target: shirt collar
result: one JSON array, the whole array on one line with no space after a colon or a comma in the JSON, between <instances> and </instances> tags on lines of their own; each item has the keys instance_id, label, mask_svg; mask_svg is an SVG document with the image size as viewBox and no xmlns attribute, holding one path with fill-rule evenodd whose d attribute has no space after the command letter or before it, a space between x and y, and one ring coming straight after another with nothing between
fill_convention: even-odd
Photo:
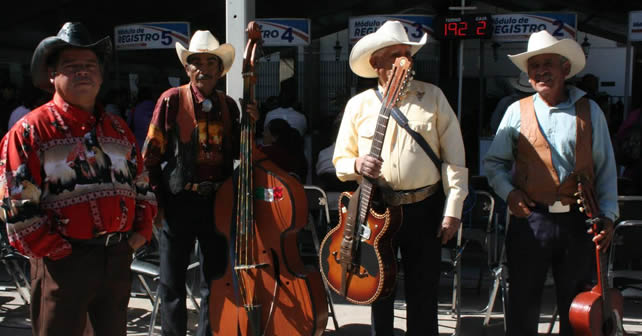
<instances>
[{"instance_id":1,"label":"shirt collar","mask_svg":"<svg viewBox=\"0 0 642 336\"><path fill-rule=\"evenodd\" d=\"M581 98L586 95L586 92L576 87L571 85L567 85L565 89L567 90L567 99L557 105L549 108L552 110L557 109L559 110L572 108L577 101ZM548 106L542 99L539 93L535 93L534 97L534 101L537 103L543 104L544 106Z\"/></svg>"},{"instance_id":2,"label":"shirt collar","mask_svg":"<svg viewBox=\"0 0 642 336\"><path fill-rule=\"evenodd\" d=\"M58 109L65 118L70 119L82 124L91 124L96 121L96 117L91 113L87 111L81 109L72 105L67 102L56 92L54 95L53 100L54 103ZM105 112L104 113L104 108L101 104L95 103L95 109L96 113L99 117L101 120Z\"/></svg>"},{"instance_id":3,"label":"shirt collar","mask_svg":"<svg viewBox=\"0 0 642 336\"><path fill-rule=\"evenodd\" d=\"M210 96L211 97L207 97L196 88L190 83L190 88L193 94L196 99L196 103L200 104L201 103L206 99L208 98L212 100L212 102L215 102L216 90L215 88Z\"/></svg>"}]
</instances>

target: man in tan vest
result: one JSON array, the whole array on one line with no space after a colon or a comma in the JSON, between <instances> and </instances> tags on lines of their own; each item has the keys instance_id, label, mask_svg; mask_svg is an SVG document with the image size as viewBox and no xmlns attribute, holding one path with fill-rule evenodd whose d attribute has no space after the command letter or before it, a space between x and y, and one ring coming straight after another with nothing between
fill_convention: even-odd
<instances>
[{"instance_id":1,"label":"man in tan vest","mask_svg":"<svg viewBox=\"0 0 642 336\"><path fill-rule=\"evenodd\" d=\"M510 288L507 316L507 335L537 335L542 292L548 270L552 266L560 320L560 335L573 335L568 316L570 304L591 278L592 251L594 244L603 253L608 248L613 232L613 221L618 217L616 167L607 124L602 111L596 103L584 97L586 93L577 88L565 85L565 80L580 72L585 64L585 56L577 42L569 39L558 40L545 30L530 35L527 52L508 56L520 70L528 74L529 81L536 93L509 106L499 126L493 142L484 160L484 168L487 172L489 183L498 195L506 200L512 216L506 242ZM603 229L594 237L585 224L586 215L580 212L576 195L578 178L588 187L593 187Z\"/></svg>"},{"instance_id":2,"label":"man in tan vest","mask_svg":"<svg viewBox=\"0 0 642 336\"><path fill-rule=\"evenodd\" d=\"M223 92L216 89L217 81L231 69L235 53L233 45L220 43L209 31L199 30L194 33L187 49L177 42L176 49L179 58L190 80L189 84L166 90L157 101L142 152L144 162L149 171L150 183L156 195L159 207L155 225L161 228L160 241L160 289L162 325L162 334L184 336L187 328L186 294L185 283L190 254L194 250L195 239L199 240L201 273L201 298L197 336L211 335L209 316L210 281L225 269L226 243L216 234L212 208L217 187L232 174L234 158L239 157L239 109L234 100ZM247 113L255 120L259 117L255 102L248 104Z\"/></svg>"}]
</instances>

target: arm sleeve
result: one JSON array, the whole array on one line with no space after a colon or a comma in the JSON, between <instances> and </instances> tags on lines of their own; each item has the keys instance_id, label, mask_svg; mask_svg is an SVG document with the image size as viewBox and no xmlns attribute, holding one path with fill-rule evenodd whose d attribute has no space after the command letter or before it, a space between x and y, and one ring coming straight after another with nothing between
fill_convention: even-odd
<instances>
[{"instance_id":1,"label":"arm sleeve","mask_svg":"<svg viewBox=\"0 0 642 336\"><path fill-rule=\"evenodd\" d=\"M448 216L457 218L461 218L464 200L468 194L468 170L465 165L465 153L463 140L459 123L455 114L442 91L436 87L436 96L438 109L437 130L439 134L440 154L443 163L441 169L442 181L444 190L446 197L446 202L444 208L444 216Z\"/></svg>"},{"instance_id":2,"label":"arm sleeve","mask_svg":"<svg viewBox=\"0 0 642 336\"><path fill-rule=\"evenodd\" d=\"M597 200L601 211L605 216L614 221L619 217L619 211L617 201L617 173L614 153L607 124L603 113L600 108L595 102L591 100L591 114L593 138L592 155L594 164L595 182Z\"/></svg>"},{"instance_id":3,"label":"arm sleeve","mask_svg":"<svg viewBox=\"0 0 642 336\"><path fill-rule=\"evenodd\" d=\"M15 127L3 138L0 144L0 192L2 196L0 218L7 223L7 233L10 244L21 253L34 258L47 257L56 260L71 254L71 246L58 232L55 227L56 217L53 213L43 210L40 206L40 200L44 185L41 162L37 152L34 126L26 119L22 124Z\"/></svg>"}]
</instances>

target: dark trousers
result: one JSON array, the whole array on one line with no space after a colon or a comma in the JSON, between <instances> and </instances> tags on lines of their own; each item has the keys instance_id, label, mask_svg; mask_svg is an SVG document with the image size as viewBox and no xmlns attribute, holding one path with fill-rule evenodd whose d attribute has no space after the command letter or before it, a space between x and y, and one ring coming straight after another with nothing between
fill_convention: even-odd
<instances>
[{"instance_id":1,"label":"dark trousers","mask_svg":"<svg viewBox=\"0 0 642 336\"><path fill-rule=\"evenodd\" d=\"M568 316L570 305L574 298L587 284L591 279L591 268L594 251L590 235L586 233L587 227L584 223L585 216L576 210L562 214L548 213L547 207L538 206L527 219L512 217L506 243L509 280L507 323L507 335L525 336L537 335L542 293L548 270L552 266L560 321L560 335L573 335Z\"/></svg>"},{"instance_id":2,"label":"dark trousers","mask_svg":"<svg viewBox=\"0 0 642 336\"><path fill-rule=\"evenodd\" d=\"M401 253L407 317L406 335L438 335L437 313L438 307L438 290L440 270L441 250L441 243L437 236L437 230L441 226L444 201L443 192L439 192L423 201L402 206L403 221L400 230L395 237L395 241ZM371 329L372 335L385 336L393 336L394 304L395 297L394 293L385 298L381 298L372 304L371 315Z\"/></svg>"},{"instance_id":3,"label":"dark trousers","mask_svg":"<svg viewBox=\"0 0 642 336\"><path fill-rule=\"evenodd\" d=\"M200 271L200 293L201 299L197 336L211 335L209 311L210 283L214 276L222 271L225 266L225 240L220 236L216 234L213 213L214 202L212 197L202 197L190 192L183 192L170 198L166 207L166 222L161 233L160 251L161 261L160 269L161 273L160 286L162 330L163 335L182 336L186 335L187 327L186 290L186 272L190 262L190 256L195 246L195 240L198 239L199 245Z\"/></svg>"},{"instance_id":4,"label":"dark trousers","mask_svg":"<svg viewBox=\"0 0 642 336\"><path fill-rule=\"evenodd\" d=\"M127 311L131 288L131 272L132 250L125 240L117 244L107 247L95 245L74 245L70 256L55 261L48 258L31 258L31 316L33 328L33 335L38 336L80 336L84 334L88 318L96 336L126 335Z\"/></svg>"}]
</instances>

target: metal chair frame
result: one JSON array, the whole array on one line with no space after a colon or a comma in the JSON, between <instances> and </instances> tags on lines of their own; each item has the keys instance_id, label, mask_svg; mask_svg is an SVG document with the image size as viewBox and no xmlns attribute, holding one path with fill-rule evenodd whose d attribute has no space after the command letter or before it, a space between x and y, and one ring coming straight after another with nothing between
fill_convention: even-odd
<instances>
[{"instance_id":1,"label":"metal chair frame","mask_svg":"<svg viewBox=\"0 0 642 336\"><path fill-rule=\"evenodd\" d=\"M312 211L312 206L318 206L318 210L321 211L320 216L321 218L325 218L326 227L330 222L330 218L327 194L325 192L322 188L314 185L304 185L309 206L309 212ZM331 292L326 281L323 281L326 293L329 309L329 317L332 318L335 330L339 330L339 325L336 316ZM320 241L317 232L317 227L318 223L314 223L315 225L310 229L317 257L320 250ZM318 195L313 195L312 197L317 197L317 201L315 203L310 197L311 192L318 193Z\"/></svg>"}]
</instances>

